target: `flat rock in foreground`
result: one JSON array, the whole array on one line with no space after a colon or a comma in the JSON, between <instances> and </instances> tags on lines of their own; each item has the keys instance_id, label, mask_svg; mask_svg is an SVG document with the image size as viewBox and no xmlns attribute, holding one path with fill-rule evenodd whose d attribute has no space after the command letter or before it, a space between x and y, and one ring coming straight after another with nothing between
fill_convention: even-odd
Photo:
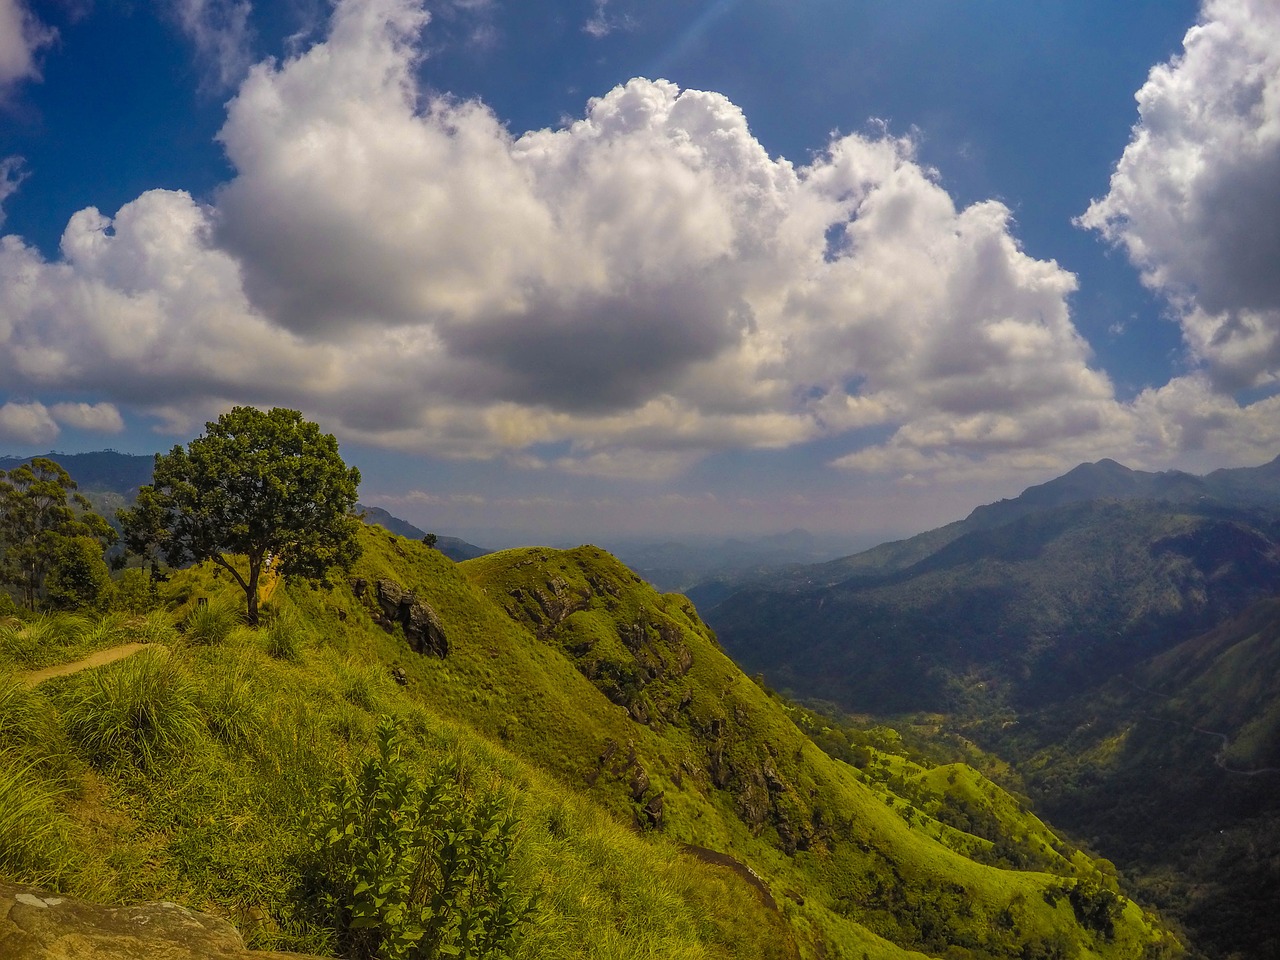
<instances>
[{"instance_id":1,"label":"flat rock in foreground","mask_svg":"<svg viewBox=\"0 0 1280 960\"><path fill-rule=\"evenodd\" d=\"M0 960L307 960L302 955L248 950L236 928L228 921L165 902L140 904L135 906L104 906L55 895L35 888L0 882Z\"/></svg>"}]
</instances>

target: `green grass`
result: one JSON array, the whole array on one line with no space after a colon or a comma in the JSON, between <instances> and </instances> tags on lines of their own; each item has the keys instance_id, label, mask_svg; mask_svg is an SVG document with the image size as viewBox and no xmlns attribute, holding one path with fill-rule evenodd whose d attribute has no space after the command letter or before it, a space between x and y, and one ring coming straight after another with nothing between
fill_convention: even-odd
<instances>
[{"instance_id":1,"label":"green grass","mask_svg":"<svg viewBox=\"0 0 1280 960\"><path fill-rule=\"evenodd\" d=\"M296 884L320 786L352 768L371 748L378 716L392 715L405 732L407 757L424 774L445 758L465 772L467 788L501 795L521 822L512 865L523 891L539 893L538 906L516 958L849 958L900 960L930 955L1009 957L1056 937L1069 937L1085 960L1136 958L1159 930L1132 908L1106 943L1079 929L1067 904L1049 905L1041 895L1058 878L978 864L903 817L859 771L825 756L797 728L781 704L736 669L683 598L656 595L602 551L519 551L457 567L437 552L374 529L364 533L365 554L354 573L369 582L391 576L434 609L450 640L446 659L414 654L398 634L378 628L346 582L323 590L283 584L265 629L235 628L217 643L149 650L104 668L60 679L7 700L0 684L0 749L34 760L29 732L52 717L75 782L48 805L66 820L75 848L95 851L95 861L60 868L58 888L121 900L172 899L238 919L255 947L324 952L333 940L298 907ZM234 603L235 591L199 567L176 575L164 589L170 622L183 618L194 596ZM684 842L726 852L763 876L779 906L774 912L739 874L680 852ZM587 675L596 668L631 677L611 691L645 705L650 720L639 722ZM270 623L294 623L300 639L291 658L270 654ZM644 806L661 793L666 807L662 828L641 828ZM18 779L37 791L47 774L27 764ZM405 671L405 687L390 681L395 668ZM641 769L649 784L635 797Z\"/></svg>"},{"instance_id":2,"label":"green grass","mask_svg":"<svg viewBox=\"0 0 1280 960\"><path fill-rule=\"evenodd\" d=\"M183 621L182 630L188 641L193 644L206 645L218 644L226 640L241 619L238 610L226 601L198 604L190 608Z\"/></svg>"},{"instance_id":3,"label":"green grass","mask_svg":"<svg viewBox=\"0 0 1280 960\"><path fill-rule=\"evenodd\" d=\"M74 676L67 691L63 719L68 733L95 764L131 761L148 771L188 747L201 737L205 730L198 704L198 685L176 653L160 648L148 649L116 663Z\"/></svg>"}]
</instances>

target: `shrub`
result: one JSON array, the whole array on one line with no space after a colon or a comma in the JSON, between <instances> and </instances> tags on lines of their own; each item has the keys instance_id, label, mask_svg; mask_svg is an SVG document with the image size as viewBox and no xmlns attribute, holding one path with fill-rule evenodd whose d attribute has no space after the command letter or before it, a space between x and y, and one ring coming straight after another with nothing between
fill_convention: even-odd
<instances>
[{"instance_id":1,"label":"shrub","mask_svg":"<svg viewBox=\"0 0 1280 960\"><path fill-rule=\"evenodd\" d=\"M183 621L182 629L190 643L201 645L214 645L223 642L229 635L238 622L238 613L227 605L214 602L205 604L198 604L189 611Z\"/></svg>"},{"instance_id":2,"label":"shrub","mask_svg":"<svg viewBox=\"0 0 1280 960\"><path fill-rule=\"evenodd\" d=\"M260 727L261 719L256 693L250 672L245 665L237 665L232 672L220 675L206 690L204 701L204 712L209 730L216 739L229 746L241 747L251 742Z\"/></svg>"},{"instance_id":3,"label":"shrub","mask_svg":"<svg viewBox=\"0 0 1280 960\"><path fill-rule=\"evenodd\" d=\"M326 791L313 826L313 848L304 872L303 902L316 905L335 934L344 955L363 960L432 960L445 956L467 960L503 956L515 943L534 906L531 899L519 897L511 868L516 822L495 793L467 796L460 785L457 763L441 762L424 785L414 777L401 755L398 732L393 722L384 718L377 731L377 753L363 762L356 776L336 780Z\"/></svg>"},{"instance_id":4,"label":"shrub","mask_svg":"<svg viewBox=\"0 0 1280 960\"><path fill-rule=\"evenodd\" d=\"M145 769L153 769L159 761L176 754L196 740L203 732L195 685L175 657L162 648L149 648L111 666L87 672L70 694L71 702L63 716L68 735L86 750L94 763L131 760Z\"/></svg>"},{"instance_id":5,"label":"shrub","mask_svg":"<svg viewBox=\"0 0 1280 960\"><path fill-rule=\"evenodd\" d=\"M64 539L54 551L45 585L48 605L55 609L72 610L83 609L97 611L104 610L110 601L113 588L109 570L103 556L103 547L97 539L86 536Z\"/></svg>"},{"instance_id":6,"label":"shrub","mask_svg":"<svg viewBox=\"0 0 1280 960\"><path fill-rule=\"evenodd\" d=\"M122 571L116 581L112 601L114 608L128 613L145 614L159 605L159 599L154 579L141 569L131 568Z\"/></svg>"}]
</instances>

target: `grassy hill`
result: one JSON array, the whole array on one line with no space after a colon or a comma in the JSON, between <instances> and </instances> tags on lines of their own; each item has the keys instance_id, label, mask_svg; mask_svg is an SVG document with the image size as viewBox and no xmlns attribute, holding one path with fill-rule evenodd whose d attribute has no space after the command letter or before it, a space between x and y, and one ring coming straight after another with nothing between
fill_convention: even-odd
<instances>
[{"instance_id":1,"label":"grassy hill","mask_svg":"<svg viewBox=\"0 0 1280 960\"><path fill-rule=\"evenodd\" d=\"M311 909L300 884L326 788L372 751L379 716L398 719L407 763L426 778L445 761L466 797L496 796L520 823L510 869L522 896L538 894L516 957L589 957L1108 958L1173 956L1179 949L1152 918L1122 896L1109 869L1071 848L1000 789L965 766L936 767L868 746L863 768L834 759L815 745L816 721L739 672L685 598L657 594L611 557L595 548L507 551L456 565L438 552L370 526L352 579L314 590L286 584L272 597L269 622L260 631L241 627L223 613L237 591L206 568L179 572L162 589L158 610L91 621L67 617L5 621L0 632L0 872L104 900L171 899L231 916L254 944L324 953L336 948L333 931ZM23 672L128 641L146 642L147 649L114 664L28 686ZM426 620L444 657L415 652L417 627Z\"/></svg>"}]
</instances>

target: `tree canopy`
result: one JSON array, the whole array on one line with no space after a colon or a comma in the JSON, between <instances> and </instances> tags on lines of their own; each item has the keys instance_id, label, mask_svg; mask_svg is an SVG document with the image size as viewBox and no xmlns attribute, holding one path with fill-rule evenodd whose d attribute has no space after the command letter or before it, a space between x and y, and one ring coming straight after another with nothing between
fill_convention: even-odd
<instances>
[{"instance_id":1,"label":"tree canopy","mask_svg":"<svg viewBox=\"0 0 1280 960\"><path fill-rule=\"evenodd\" d=\"M46 577L67 542L79 538L87 538L108 546L117 536L104 519L92 511L89 501L76 491L77 484L61 465L47 458L38 457L7 472L0 471L0 581L19 588L27 608L34 608L43 595Z\"/></svg>"},{"instance_id":2,"label":"tree canopy","mask_svg":"<svg viewBox=\"0 0 1280 960\"><path fill-rule=\"evenodd\" d=\"M243 405L206 424L206 434L157 457L151 485L141 487L135 508L119 511L128 547L136 553L162 556L171 566L208 560L227 570L246 594L248 621L258 623L259 580L267 567L284 575L319 581L331 567L348 568L359 554L356 534L361 522L352 512L360 477L358 469L347 467L339 455L336 439L294 410L275 408L267 412Z\"/></svg>"}]
</instances>

